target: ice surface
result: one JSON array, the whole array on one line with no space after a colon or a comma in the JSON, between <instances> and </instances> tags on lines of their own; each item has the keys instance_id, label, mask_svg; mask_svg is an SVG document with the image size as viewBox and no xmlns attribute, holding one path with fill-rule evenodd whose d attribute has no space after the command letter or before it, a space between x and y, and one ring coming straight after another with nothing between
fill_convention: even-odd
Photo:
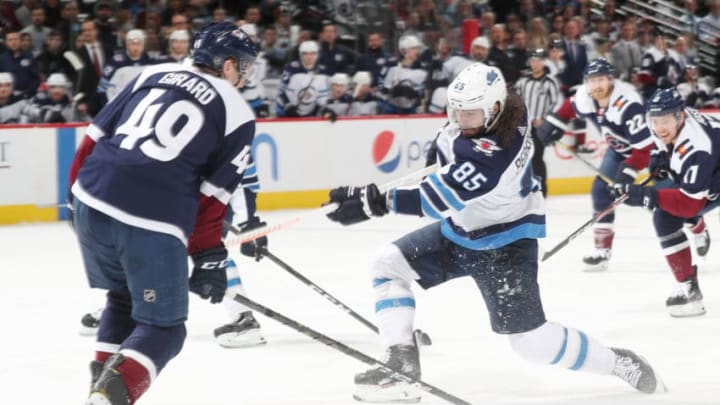
<instances>
[{"instance_id":1,"label":"ice surface","mask_svg":"<svg viewBox=\"0 0 720 405\"><path fill-rule=\"evenodd\" d=\"M720 404L720 224L716 211L705 217L715 239L706 260L698 260L707 316L673 320L663 306L674 282L656 241L649 212L622 206L617 216L615 248L608 272L594 274L580 272L581 257L592 247L590 230L541 266L540 280L547 318L582 330L610 346L628 347L647 357L668 385L670 393L653 396L639 394L619 379L526 363L512 352L506 338L492 333L480 294L470 279L456 280L428 291L415 290L418 307L416 325L429 333L435 343L422 352L423 379L471 403L482 404ZM65 223L0 226L0 267L3 277L0 287L0 404L82 404L90 381L87 366L93 352L93 339L77 335L81 315L95 309L99 301L86 287L79 252L71 228ZM139 404L152 405L358 404L351 399L353 375L367 366L269 319L258 316L269 344L263 347L233 350L221 349L212 339L212 330L227 321L224 309L192 297L187 339L183 352L165 369ZM373 320L369 267L374 250L426 222L421 219L391 216L346 228L314 216L291 229L270 235L270 248L273 253L368 319ZM379 340L371 331L268 260L256 263L235 253L249 297L373 356L381 356ZM589 196L553 197L548 200L548 238L540 243L549 249L590 217ZM297 210L262 213L270 224L304 212ZM422 404L440 404L444 402L425 394Z\"/></svg>"}]
</instances>

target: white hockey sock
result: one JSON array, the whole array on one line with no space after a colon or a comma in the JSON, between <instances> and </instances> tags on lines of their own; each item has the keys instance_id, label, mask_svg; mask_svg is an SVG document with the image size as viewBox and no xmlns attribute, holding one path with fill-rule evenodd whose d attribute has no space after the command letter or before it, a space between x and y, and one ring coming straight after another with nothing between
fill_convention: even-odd
<instances>
[{"instance_id":1,"label":"white hockey sock","mask_svg":"<svg viewBox=\"0 0 720 405\"><path fill-rule=\"evenodd\" d=\"M373 279L376 301L375 308L377 324L385 348L398 344L407 345L413 343L412 335L415 310L415 303L414 296L409 287L402 280Z\"/></svg>"},{"instance_id":2,"label":"white hockey sock","mask_svg":"<svg viewBox=\"0 0 720 405\"><path fill-rule=\"evenodd\" d=\"M249 308L233 299L236 293L246 297L246 293L237 266L233 260L229 259L226 271L227 279L227 290L222 303L232 321L238 320L240 314L250 310Z\"/></svg>"},{"instance_id":3,"label":"white hockey sock","mask_svg":"<svg viewBox=\"0 0 720 405\"><path fill-rule=\"evenodd\" d=\"M579 330L562 326L551 322L547 322L541 326L531 331L509 335L513 349L528 361L539 363L556 365L570 369L606 375L611 373L614 368L616 356L612 350L586 335L585 333Z\"/></svg>"}]
</instances>

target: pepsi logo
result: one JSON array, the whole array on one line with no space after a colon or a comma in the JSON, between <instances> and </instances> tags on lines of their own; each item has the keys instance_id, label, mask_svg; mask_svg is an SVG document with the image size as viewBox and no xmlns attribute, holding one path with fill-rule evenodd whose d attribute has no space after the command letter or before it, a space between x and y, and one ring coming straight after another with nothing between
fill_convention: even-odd
<instances>
[{"instance_id":1,"label":"pepsi logo","mask_svg":"<svg viewBox=\"0 0 720 405\"><path fill-rule=\"evenodd\" d=\"M393 132L385 130L379 133L376 137L373 143L373 161L376 167L381 171L385 173L391 173L398 167L401 157L401 150L398 142L395 142L395 136Z\"/></svg>"}]
</instances>

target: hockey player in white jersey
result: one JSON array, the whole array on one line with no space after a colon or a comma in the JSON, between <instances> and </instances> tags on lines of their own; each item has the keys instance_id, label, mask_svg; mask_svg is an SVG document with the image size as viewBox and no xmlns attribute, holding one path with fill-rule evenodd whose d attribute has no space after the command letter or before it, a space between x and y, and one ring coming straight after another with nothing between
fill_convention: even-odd
<instances>
[{"instance_id":1,"label":"hockey player in white jersey","mask_svg":"<svg viewBox=\"0 0 720 405\"><path fill-rule=\"evenodd\" d=\"M673 183L672 187L662 188L647 187L628 183L617 183L611 188L616 196L628 195L625 204L644 207L653 210L653 222L663 253L678 284L678 288L666 299L666 306L671 316L678 317L697 316L706 314L697 276L697 267L692 264L692 253L682 225L689 219L720 206L720 159L717 152L720 148L720 121L691 108L687 108L680 94L674 89L660 89L648 101L647 109L650 128L658 145L651 163L651 170L659 177L667 177Z\"/></svg>"},{"instance_id":2,"label":"hockey player in white jersey","mask_svg":"<svg viewBox=\"0 0 720 405\"><path fill-rule=\"evenodd\" d=\"M417 113L425 91L425 84L427 77L427 71L419 67L414 67L423 45L417 37L412 35L408 35L399 39L399 51L402 57L398 64L389 69L380 90L385 97L385 101L382 106L383 113L390 114L413 114Z\"/></svg>"},{"instance_id":3,"label":"hockey player in white jersey","mask_svg":"<svg viewBox=\"0 0 720 405\"><path fill-rule=\"evenodd\" d=\"M319 45L314 41L303 41L299 47L300 60L294 61L287 65L284 71L278 96L277 115L281 117L295 117L316 116L326 104L329 91L328 82L329 78L325 66L318 63Z\"/></svg>"},{"instance_id":4,"label":"hockey player in white jersey","mask_svg":"<svg viewBox=\"0 0 720 405\"><path fill-rule=\"evenodd\" d=\"M537 281L538 257L538 239L545 236L544 200L532 170L533 143L528 116L522 98L515 94L509 94L501 70L479 63L466 67L448 87L448 122L439 130L437 160L443 167L427 177L417 186L397 188L382 194L375 184L359 187L339 187L331 191L330 198L341 206L327 216L332 220L348 225L392 213L426 216L439 220L404 236L380 250L372 266L372 276L377 324L387 355L384 362L392 368L418 379L421 373L418 349L412 335L416 301L410 285L414 282L427 289L458 277L469 276L474 279L484 298L493 331L507 336L513 349L526 360L604 375L616 375L643 393L654 393L663 386L648 363L631 350L606 347L579 330L546 321ZM414 386L394 377L382 368L373 368L355 376L356 399L368 402L418 402L421 395Z\"/></svg>"},{"instance_id":5,"label":"hockey player in white jersey","mask_svg":"<svg viewBox=\"0 0 720 405\"><path fill-rule=\"evenodd\" d=\"M642 98L630 84L613 78L614 68L604 59L595 59L589 63L584 72L585 81L578 89L575 95L567 100L555 113L548 116L543 125L538 128L537 135L544 144L550 145L561 137L566 123L576 117L584 119L594 125L607 142L608 146L599 169L602 174L618 183L632 183L640 171L647 168L654 144L646 123ZM614 213L610 213L598 221L594 227L594 250L583 259L586 271L606 271L612 252L614 233L613 227L615 218ZM608 189L607 184L600 176L595 176L591 193L594 213L600 212L609 206L614 198ZM708 235L702 218L692 219L698 249L702 250Z\"/></svg>"}]
</instances>

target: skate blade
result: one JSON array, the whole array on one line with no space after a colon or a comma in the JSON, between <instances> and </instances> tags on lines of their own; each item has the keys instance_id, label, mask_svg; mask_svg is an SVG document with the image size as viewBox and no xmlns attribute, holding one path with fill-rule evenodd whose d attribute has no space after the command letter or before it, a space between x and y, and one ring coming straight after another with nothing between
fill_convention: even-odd
<instances>
[{"instance_id":1,"label":"skate blade","mask_svg":"<svg viewBox=\"0 0 720 405\"><path fill-rule=\"evenodd\" d=\"M233 332L220 335L215 338L219 345L225 348L232 348L230 349L252 347L266 344L267 342L260 332L259 330L252 330L242 333L237 333Z\"/></svg>"},{"instance_id":2,"label":"skate blade","mask_svg":"<svg viewBox=\"0 0 720 405\"><path fill-rule=\"evenodd\" d=\"M386 387L374 385L362 385L356 384L353 396L356 401L368 403L418 403L422 398L418 389L412 385L404 382L398 382Z\"/></svg>"},{"instance_id":3,"label":"skate blade","mask_svg":"<svg viewBox=\"0 0 720 405\"><path fill-rule=\"evenodd\" d=\"M582 270L584 272L601 272L606 271L608 267L608 263L607 262L603 262L595 265L589 264L584 264L584 266Z\"/></svg>"},{"instance_id":4,"label":"skate blade","mask_svg":"<svg viewBox=\"0 0 720 405\"><path fill-rule=\"evenodd\" d=\"M104 395L100 393L96 392L93 392L89 397L85 403L85 405L112 405L112 404L108 398Z\"/></svg>"},{"instance_id":5,"label":"skate blade","mask_svg":"<svg viewBox=\"0 0 720 405\"><path fill-rule=\"evenodd\" d=\"M78 331L79 335L84 336L96 336L98 332L99 327L94 327L96 328L82 326Z\"/></svg>"},{"instance_id":6,"label":"skate blade","mask_svg":"<svg viewBox=\"0 0 720 405\"><path fill-rule=\"evenodd\" d=\"M683 305L673 305L667 307L669 313L671 317L679 318L692 317L705 315L706 311L704 306L702 302L698 301L690 303Z\"/></svg>"}]
</instances>

